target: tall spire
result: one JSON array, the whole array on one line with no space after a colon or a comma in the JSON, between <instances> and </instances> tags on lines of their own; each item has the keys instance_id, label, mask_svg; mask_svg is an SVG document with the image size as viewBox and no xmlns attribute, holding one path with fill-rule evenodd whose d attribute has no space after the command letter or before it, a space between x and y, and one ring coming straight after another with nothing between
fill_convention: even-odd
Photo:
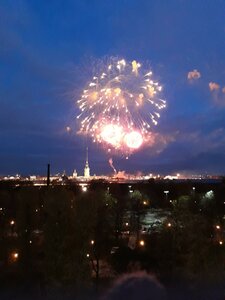
<instances>
[{"instance_id":1,"label":"tall spire","mask_svg":"<svg viewBox=\"0 0 225 300\"><path fill-rule=\"evenodd\" d=\"M88 146L86 149L86 159L84 171L84 176L85 178L89 178L90 176L90 170L88 160Z\"/></svg>"},{"instance_id":2,"label":"tall spire","mask_svg":"<svg viewBox=\"0 0 225 300\"><path fill-rule=\"evenodd\" d=\"M86 164L88 167L88 146L86 149Z\"/></svg>"}]
</instances>

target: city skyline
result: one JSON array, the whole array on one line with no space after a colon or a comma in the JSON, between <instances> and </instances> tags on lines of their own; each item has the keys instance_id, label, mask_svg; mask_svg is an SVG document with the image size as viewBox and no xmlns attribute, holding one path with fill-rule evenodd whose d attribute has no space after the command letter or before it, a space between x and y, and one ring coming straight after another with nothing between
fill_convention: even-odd
<instances>
[{"instance_id":1,"label":"city skyline","mask_svg":"<svg viewBox=\"0 0 225 300\"><path fill-rule=\"evenodd\" d=\"M180 172L195 173L225 174L225 82L224 78L225 62L224 44L225 38L225 21L223 15L225 3L219 0L215 4L210 1L190 1L174 0L167 3L152 1L117 1L113 3L106 1L70 1L49 3L23 0L21 1L7 1L0 4L1 30L0 61L1 65L0 76L0 136L1 140L0 159L0 175L20 173L25 174L44 174L46 163L51 163L54 174L66 170L69 174L75 168L80 174L84 167L86 146L89 148L89 161L92 174L109 174L112 170L108 161L112 157L117 170L133 173L140 171L144 173L154 172L163 174ZM80 96L85 85L90 81L93 69L89 65L106 56L116 56L130 60L136 59L142 63L149 62L157 78L162 83L164 96L167 102L167 108L159 122L157 129L160 141L153 147L146 147L130 156L128 160L122 155L110 155L98 145L77 134L78 126L76 119L78 108L75 102Z\"/></svg>"}]
</instances>

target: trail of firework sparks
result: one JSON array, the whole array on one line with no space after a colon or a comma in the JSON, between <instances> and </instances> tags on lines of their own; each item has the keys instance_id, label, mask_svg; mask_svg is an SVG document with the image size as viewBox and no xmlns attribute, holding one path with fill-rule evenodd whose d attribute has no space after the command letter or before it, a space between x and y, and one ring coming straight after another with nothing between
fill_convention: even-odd
<instances>
[{"instance_id":1,"label":"trail of firework sparks","mask_svg":"<svg viewBox=\"0 0 225 300\"><path fill-rule=\"evenodd\" d=\"M157 125L160 117L159 110L166 108L166 101L157 96L163 90L159 83L153 80L152 71L144 72L141 64L135 61L127 62L123 59L122 60L110 59L110 61L103 71L98 75L94 76L81 96L78 102L80 113L77 117L80 121L80 133L88 135L92 137L93 141L106 145L109 151L114 149L127 155L138 149L143 145L151 141L151 127Z\"/></svg>"}]
</instances>

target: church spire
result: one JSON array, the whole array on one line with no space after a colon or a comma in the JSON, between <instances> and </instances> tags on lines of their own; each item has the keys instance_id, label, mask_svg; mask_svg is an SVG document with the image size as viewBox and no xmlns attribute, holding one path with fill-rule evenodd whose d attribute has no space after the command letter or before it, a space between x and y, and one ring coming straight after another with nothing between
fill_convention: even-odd
<instances>
[{"instance_id":1,"label":"church spire","mask_svg":"<svg viewBox=\"0 0 225 300\"><path fill-rule=\"evenodd\" d=\"M88 159L88 146L86 149L86 159L84 171L84 176L85 178L89 178L90 176L90 171Z\"/></svg>"},{"instance_id":2,"label":"church spire","mask_svg":"<svg viewBox=\"0 0 225 300\"><path fill-rule=\"evenodd\" d=\"M86 149L86 164L88 167L88 146Z\"/></svg>"}]
</instances>

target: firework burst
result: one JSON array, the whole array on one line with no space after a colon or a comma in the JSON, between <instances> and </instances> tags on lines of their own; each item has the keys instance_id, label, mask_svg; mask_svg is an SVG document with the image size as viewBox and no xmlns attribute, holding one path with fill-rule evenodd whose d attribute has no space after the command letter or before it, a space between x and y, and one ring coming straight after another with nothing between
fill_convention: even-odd
<instances>
[{"instance_id":1,"label":"firework burst","mask_svg":"<svg viewBox=\"0 0 225 300\"><path fill-rule=\"evenodd\" d=\"M166 101L159 97L162 87L158 82L154 81L152 71L145 71L141 64L136 61L128 62L123 59L120 60L113 58L106 64L100 74L95 75L84 90L78 102L80 112L77 118L80 123L80 128L79 133L91 136L94 142L104 145L109 151L114 150L128 155L141 147L150 143L153 138L152 131L152 127L156 126L160 117L160 111L166 107Z\"/></svg>"}]
</instances>

